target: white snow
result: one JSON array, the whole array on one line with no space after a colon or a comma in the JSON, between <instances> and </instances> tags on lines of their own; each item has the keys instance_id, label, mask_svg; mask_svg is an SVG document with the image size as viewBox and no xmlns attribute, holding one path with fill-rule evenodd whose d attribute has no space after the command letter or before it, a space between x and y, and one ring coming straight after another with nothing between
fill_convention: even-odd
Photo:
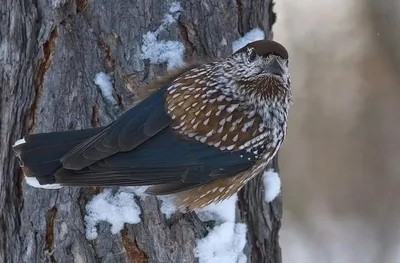
<instances>
[{"instance_id":1,"label":"white snow","mask_svg":"<svg viewBox=\"0 0 400 263\"><path fill-rule=\"evenodd\" d=\"M233 53L235 52L249 43L252 42L263 39L265 39L265 33L259 28L254 28L248 32L242 37L232 42L232 47Z\"/></svg>"},{"instance_id":2,"label":"white snow","mask_svg":"<svg viewBox=\"0 0 400 263\"><path fill-rule=\"evenodd\" d=\"M59 184L49 184L41 185L37 179L36 177L29 177L25 176L25 180L27 184L31 186L36 188L51 189L59 189L63 187Z\"/></svg>"},{"instance_id":3,"label":"white snow","mask_svg":"<svg viewBox=\"0 0 400 263\"><path fill-rule=\"evenodd\" d=\"M11 147L15 147L22 144L26 143L25 139L23 138L19 139L14 143L15 144Z\"/></svg>"},{"instance_id":4,"label":"white snow","mask_svg":"<svg viewBox=\"0 0 400 263\"><path fill-rule=\"evenodd\" d=\"M176 208L173 196L167 195L163 196L157 196L158 199L161 200L161 205L160 210L166 217L168 219L170 218L172 214L174 214L177 210L177 206Z\"/></svg>"},{"instance_id":5,"label":"white snow","mask_svg":"<svg viewBox=\"0 0 400 263\"><path fill-rule=\"evenodd\" d=\"M65 4L65 0L53 0L51 1L53 8L57 8L60 7Z\"/></svg>"},{"instance_id":6,"label":"white snow","mask_svg":"<svg viewBox=\"0 0 400 263\"><path fill-rule=\"evenodd\" d=\"M246 233L247 229L246 225L241 223L226 222L215 227L206 237L198 241L195 251L195 256L199 258L199 263L247 263L247 258L242 252L246 243Z\"/></svg>"},{"instance_id":7,"label":"white snow","mask_svg":"<svg viewBox=\"0 0 400 263\"><path fill-rule=\"evenodd\" d=\"M169 25L177 21L178 18L182 9L181 5L177 2L173 2L170 7L169 9L169 13L164 16L164 21L163 19L164 24L161 26Z\"/></svg>"},{"instance_id":8,"label":"white snow","mask_svg":"<svg viewBox=\"0 0 400 263\"><path fill-rule=\"evenodd\" d=\"M197 210L196 211L197 214L199 218L203 221L205 221L214 220L221 223L222 222L235 222L235 217L237 197L236 195L233 196L225 200L218 203L213 203L201 209Z\"/></svg>"},{"instance_id":9,"label":"white snow","mask_svg":"<svg viewBox=\"0 0 400 263\"><path fill-rule=\"evenodd\" d=\"M115 234L122 230L125 223L132 224L136 224L140 222L140 217L141 211L134 198L137 197L144 199L149 195L145 193L147 186L135 186L133 187L120 187L114 195L110 189L106 189L102 192L94 197L86 206L87 214L85 217L86 233L86 238L90 240L97 238L97 231L96 226L100 221L105 221L111 224L111 232ZM157 196L158 199L162 201L160 211L164 213L167 219L177 210L172 196Z\"/></svg>"},{"instance_id":10,"label":"white snow","mask_svg":"<svg viewBox=\"0 0 400 263\"><path fill-rule=\"evenodd\" d=\"M158 64L167 62L167 69L170 69L184 65L183 55L184 51L184 46L181 42L177 41L163 40L157 40L157 36L153 33L149 32L143 36L143 46L141 47L142 53L142 59L149 59L151 64Z\"/></svg>"},{"instance_id":11,"label":"white snow","mask_svg":"<svg viewBox=\"0 0 400 263\"><path fill-rule=\"evenodd\" d=\"M171 3L171 5L169 11L171 13L176 13L182 11L182 8L179 2L175 2Z\"/></svg>"},{"instance_id":12,"label":"white snow","mask_svg":"<svg viewBox=\"0 0 400 263\"><path fill-rule=\"evenodd\" d=\"M143 44L141 47L141 58L149 60L151 64L167 63L167 68L170 69L184 65L183 54L184 56L184 46L181 42L177 41L165 40L158 40L158 34L162 31L168 26L176 22L179 16L182 9L179 3L175 2L171 4L169 11L165 16L161 25L153 32L147 32L143 37Z\"/></svg>"},{"instance_id":13,"label":"white snow","mask_svg":"<svg viewBox=\"0 0 400 263\"><path fill-rule=\"evenodd\" d=\"M141 212L139 207L136 202L134 193L120 192L113 194L111 190L106 189L99 194L93 197L93 199L86 205L87 215L85 216L86 234L86 238L90 240L97 238L97 232L96 225L101 221L105 221L111 224L111 233L116 234L123 229L125 223L135 224L140 222L140 217Z\"/></svg>"},{"instance_id":14,"label":"white snow","mask_svg":"<svg viewBox=\"0 0 400 263\"><path fill-rule=\"evenodd\" d=\"M168 220L172 214L176 212L178 208L175 206L174 197L170 195L159 195L161 196L156 196L157 199L161 201L161 205L160 210L166 217ZM123 187L119 188L120 193L121 192L127 192L135 194L138 198L144 199L149 195L145 193L145 192L148 187L149 186L133 186L131 187Z\"/></svg>"},{"instance_id":15,"label":"white snow","mask_svg":"<svg viewBox=\"0 0 400 263\"><path fill-rule=\"evenodd\" d=\"M111 77L104 73L104 72L100 72L96 74L95 77L94 81L96 85L98 85L101 91L103 97L110 103L114 105L118 103L117 102L113 96L112 93L113 91L113 87L111 81Z\"/></svg>"},{"instance_id":16,"label":"white snow","mask_svg":"<svg viewBox=\"0 0 400 263\"><path fill-rule=\"evenodd\" d=\"M199 258L199 263L243 263L247 262L247 257L242 253L246 243L246 236L247 228L245 224L241 223L235 223L235 217L237 196L235 195L230 198L221 202L212 204L202 209L196 211L199 217L202 221L215 220L216 226L209 232L207 236L197 241L197 244L195 250L195 256Z\"/></svg>"},{"instance_id":17,"label":"white snow","mask_svg":"<svg viewBox=\"0 0 400 263\"><path fill-rule=\"evenodd\" d=\"M281 182L279 174L274 171L275 170L270 169L266 171L265 171L263 176L264 190L265 200L266 202L270 202L272 201L280 194L281 190Z\"/></svg>"}]
</instances>

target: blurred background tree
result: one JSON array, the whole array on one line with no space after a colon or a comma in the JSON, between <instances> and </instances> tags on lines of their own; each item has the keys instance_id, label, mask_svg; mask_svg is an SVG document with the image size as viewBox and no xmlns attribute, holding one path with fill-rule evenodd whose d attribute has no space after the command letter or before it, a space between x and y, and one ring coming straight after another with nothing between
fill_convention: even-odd
<instances>
[{"instance_id":1,"label":"blurred background tree","mask_svg":"<svg viewBox=\"0 0 400 263\"><path fill-rule=\"evenodd\" d=\"M377 1L371 0L339 1L281 0L276 3L278 18L273 37L287 46L290 51L293 80L294 104L290 115L289 134L280 156L280 163L283 179L283 195L284 207L282 236L283 262L328 262L339 263L354 262L373 263L400 262L400 204L400 75L400 2L388 0Z\"/></svg>"}]
</instances>

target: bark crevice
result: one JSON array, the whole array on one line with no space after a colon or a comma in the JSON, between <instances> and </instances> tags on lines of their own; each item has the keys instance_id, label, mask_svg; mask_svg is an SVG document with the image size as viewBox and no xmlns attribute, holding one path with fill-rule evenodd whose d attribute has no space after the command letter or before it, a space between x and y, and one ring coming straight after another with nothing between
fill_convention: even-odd
<instances>
[{"instance_id":1,"label":"bark crevice","mask_svg":"<svg viewBox=\"0 0 400 263\"><path fill-rule=\"evenodd\" d=\"M189 30L188 28L183 22L179 21L178 22L178 27L180 31L180 34L184 42L186 57L186 61L190 63L191 62L193 61L194 57L195 50L195 46L190 40L189 34Z\"/></svg>"},{"instance_id":2,"label":"bark crevice","mask_svg":"<svg viewBox=\"0 0 400 263\"><path fill-rule=\"evenodd\" d=\"M39 61L36 73L34 89L34 97L33 102L29 111L30 113L29 124L28 129L28 133L31 133L33 130L36 122L35 117L37 113L38 106L40 102L40 98L43 87L45 74L49 70L55 50L57 38L58 38L58 31L57 27L51 31L49 39L44 43L42 47L43 53L43 58Z\"/></svg>"},{"instance_id":3,"label":"bark crevice","mask_svg":"<svg viewBox=\"0 0 400 263\"><path fill-rule=\"evenodd\" d=\"M86 0L77 0L75 1L76 7L76 13L79 13L85 11L85 10L88 6L88 1Z\"/></svg>"},{"instance_id":4,"label":"bark crevice","mask_svg":"<svg viewBox=\"0 0 400 263\"><path fill-rule=\"evenodd\" d=\"M46 220L45 242L44 251L49 257L52 263L57 263L57 262L53 254L54 250L54 225L57 212L57 208L58 207L54 206L47 211Z\"/></svg>"},{"instance_id":5,"label":"bark crevice","mask_svg":"<svg viewBox=\"0 0 400 263\"><path fill-rule=\"evenodd\" d=\"M137 242L135 238L130 238L130 236L127 228L123 228L120 233L121 235L122 243L130 260L135 263L147 263L149 262L149 258L145 252L139 249Z\"/></svg>"},{"instance_id":6,"label":"bark crevice","mask_svg":"<svg viewBox=\"0 0 400 263\"><path fill-rule=\"evenodd\" d=\"M238 23L237 28L240 35L243 35L244 33L244 29L243 20L244 16L243 11L243 5L242 0L236 0L237 13L238 19Z\"/></svg>"},{"instance_id":7,"label":"bark crevice","mask_svg":"<svg viewBox=\"0 0 400 263\"><path fill-rule=\"evenodd\" d=\"M100 126L99 121L100 123L99 114L99 108L98 103L95 103L92 107L91 123L92 127L98 127Z\"/></svg>"}]
</instances>

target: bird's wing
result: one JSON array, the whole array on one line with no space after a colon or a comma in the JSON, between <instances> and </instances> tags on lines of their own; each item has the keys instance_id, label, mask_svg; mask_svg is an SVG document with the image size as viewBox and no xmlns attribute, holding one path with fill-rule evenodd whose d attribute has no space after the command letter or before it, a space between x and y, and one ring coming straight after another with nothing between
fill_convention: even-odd
<instances>
[{"instance_id":1,"label":"bird's wing","mask_svg":"<svg viewBox=\"0 0 400 263\"><path fill-rule=\"evenodd\" d=\"M238 101L234 101L219 92L207 81L203 81L207 72L197 69L187 75L177 78L172 84L161 89L124 114L98 135L79 145L60 160L63 165L54 175L57 182L66 185L88 186L159 185L153 193L162 194L180 191L200 185L214 180L233 176L251 167L260 153L268 150L263 147L265 129L259 116L255 114L254 110L242 108Z\"/></svg>"},{"instance_id":2,"label":"bird's wing","mask_svg":"<svg viewBox=\"0 0 400 263\"><path fill-rule=\"evenodd\" d=\"M171 128L167 128L150 139L144 142L132 151L119 153L103 159L80 170L69 170L65 168L59 169L55 174L56 181L62 184L68 185L91 186L119 186L142 185L162 185L157 192L157 194L164 194L179 191L200 185L214 180L236 175L239 172L249 168L254 163L249 159L250 153L243 151L232 152L230 151L221 151L220 149L192 140L187 140L176 134Z\"/></svg>"},{"instance_id":3,"label":"bird's wing","mask_svg":"<svg viewBox=\"0 0 400 263\"><path fill-rule=\"evenodd\" d=\"M78 170L116 153L130 151L165 128L171 123L171 119L166 113L163 107L165 102L164 99L165 92L174 80L181 75L190 70L201 65L194 63L178 69L172 70L165 75L149 84L148 87L152 94L144 100L124 113L116 120L110 124L100 133L88 139L75 147L61 158L60 161L63 167L74 170Z\"/></svg>"},{"instance_id":4,"label":"bird's wing","mask_svg":"<svg viewBox=\"0 0 400 263\"><path fill-rule=\"evenodd\" d=\"M171 121L170 117L166 114L164 107L164 94L167 87L164 87L159 90L137 105L127 111L100 133L90 138L84 142L78 145L60 159L64 168L75 170L83 169L85 167L116 153L130 151L168 126Z\"/></svg>"}]
</instances>

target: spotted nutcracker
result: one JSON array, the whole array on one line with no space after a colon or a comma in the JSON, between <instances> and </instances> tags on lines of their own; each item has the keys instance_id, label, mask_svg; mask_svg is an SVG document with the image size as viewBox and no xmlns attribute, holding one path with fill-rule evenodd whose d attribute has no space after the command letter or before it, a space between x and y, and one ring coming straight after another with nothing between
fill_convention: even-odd
<instances>
[{"instance_id":1,"label":"spotted nutcracker","mask_svg":"<svg viewBox=\"0 0 400 263\"><path fill-rule=\"evenodd\" d=\"M248 44L224 60L191 66L171 73L151 86L158 87L149 97L128 110L112 123L104 127L70 131L27 135L13 146L28 183L36 182L38 187L58 188L64 186L149 186L146 193L157 195L174 194L178 206L193 209L227 198L239 191L250 179L262 172L281 146L286 134L288 109L291 103L290 77L288 67L288 52L280 43L267 40L260 40Z\"/></svg>"}]
</instances>

